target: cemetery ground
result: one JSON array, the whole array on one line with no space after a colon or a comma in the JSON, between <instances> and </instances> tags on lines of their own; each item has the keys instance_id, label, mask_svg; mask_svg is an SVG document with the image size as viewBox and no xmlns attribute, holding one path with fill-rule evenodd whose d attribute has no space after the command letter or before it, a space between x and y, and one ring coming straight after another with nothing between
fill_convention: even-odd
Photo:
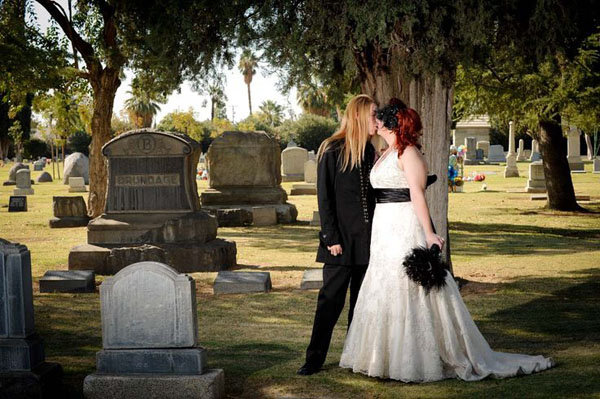
<instances>
[{"instance_id":1,"label":"cemetery ground","mask_svg":"<svg viewBox=\"0 0 600 399\"><path fill-rule=\"evenodd\" d=\"M308 377L297 376L295 372L302 363L310 335L317 291L301 291L299 287L303 270L321 265L314 262L318 227L308 225L317 202L315 196L293 196L288 199L298 207L298 224L264 227L220 228L217 235L237 242L239 270L271 272L273 291L267 294L212 295L212 284L217 273L194 273L198 290L199 342L207 348L210 367L225 369L227 397L260 398L497 398L516 397L539 398L598 398L600 390L600 214L572 214L545 210L543 201L530 201L530 194L509 192L526 187L528 162L518 163L521 177L504 179L502 166L466 166L466 176L474 171L486 173L487 191L480 191L482 182L465 182L465 192L449 194L452 257L455 275L466 281L462 295L477 325L494 350L552 356L558 367L539 374L503 380L488 379L470 383L454 380L423 384L409 384L368 378L337 367L346 328L346 309L335 332L324 372ZM69 397L81 397L83 377L95 371L95 353L102 348L98 294L39 294L38 281L47 269L66 269L69 248L86 242L86 228L50 229L47 222L52 216L52 195L69 195L67 186L58 180L52 183L34 184L35 194L28 197L28 212L8 213L7 205L14 186L0 186L0 237L26 245L31 250L36 330L44 340L47 360L63 365ZM600 175L592 175L589 162L585 174L573 174L576 193L589 195L592 201L580 203L589 210L600 213ZM9 164L0 168L0 181L7 180ZM283 183L289 194L292 183ZM206 182L199 182L199 190L206 188ZM41 172L31 172L34 180Z\"/></svg>"}]
</instances>

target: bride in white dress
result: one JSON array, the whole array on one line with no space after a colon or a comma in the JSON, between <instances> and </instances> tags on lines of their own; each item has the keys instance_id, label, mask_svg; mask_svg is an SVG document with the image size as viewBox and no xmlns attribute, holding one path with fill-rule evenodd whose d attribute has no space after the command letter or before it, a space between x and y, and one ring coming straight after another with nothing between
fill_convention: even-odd
<instances>
[{"instance_id":1,"label":"bride in white dress","mask_svg":"<svg viewBox=\"0 0 600 399\"><path fill-rule=\"evenodd\" d=\"M403 264L405 256L416 246L444 245L443 239L434 233L424 195L426 180L426 165L419 151L418 139L421 132L421 124L418 114L396 99L377 112L378 132L390 146L372 169L370 177L373 189L404 189L411 194L409 202L377 202L373 223L369 265L357 299L353 320L349 328L339 366L374 377L389 378L406 382L427 382L450 378L458 378L468 381L480 380L487 377L502 378L541 371L554 366L552 359L546 357L494 352L483 337L469 314L451 274L447 273L444 286L428 292L407 277Z\"/></svg>"}]
</instances>

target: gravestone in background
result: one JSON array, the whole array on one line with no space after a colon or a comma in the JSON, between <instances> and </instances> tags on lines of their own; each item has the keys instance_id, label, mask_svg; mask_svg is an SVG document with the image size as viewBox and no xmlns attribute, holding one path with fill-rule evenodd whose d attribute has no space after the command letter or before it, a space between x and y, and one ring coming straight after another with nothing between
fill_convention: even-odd
<instances>
[{"instance_id":1,"label":"gravestone in background","mask_svg":"<svg viewBox=\"0 0 600 399\"><path fill-rule=\"evenodd\" d=\"M469 165L478 164L478 162L476 159L476 142L477 142L475 137L466 137L465 139L465 143L464 143L467 148L467 151L465 155L464 161L463 161L465 165Z\"/></svg>"},{"instance_id":2,"label":"gravestone in background","mask_svg":"<svg viewBox=\"0 0 600 399\"><path fill-rule=\"evenodd\" d=\"M62 370L59 364L45 362L44 350L42 340L35 332L30 252L25 246L0 239L0 391L0 396L14 399L40 397L61 397L51 395L60 395L60 381L62 374Z\"/></svg>"},{"instance_id":3,"label":"gravestone in background","mask_svg":"<svg viewBox=\"0 0 600 399\"><path fill-rule=\"evenodd\" d=\"M304 163L309 160L308 152L306 149L299 147L289 147L289 146L281 152L281 167L282 181L287 182L304 181Z\"/></svg>"},{"instance_id":4,"label":"gravestone in background","mask_svg":"<svg viewBox=\"0 0 600 399\"><path fill-rule=\"evenodd\" d=\"M45 171L39 175L36 179L37 184L38 183L47 182L51 182L53 181L52 176L47 172Z\"/></svg>"},{"instance_id":5,"label":"gravestone in background","mask_svg":"<svg viewBox=\"0 0 600 399\"><path fill-rule=\"evenodd\" d=\"M581 158L580 151L580 132L577 127L571 126L568 132L568 153L567 158L569 165L571 171L584 171L584 166Z\"/></svg>"},{"instance_id":6,"label":"gravestone in background","mask_svg":"<svg viewBox=\"0 0 600 399\"><path fill-rule=\"evenodd\" d=\"M483 154L484 158L488 158L489 155L490 143L489 141L478 141L476 145L476 149L480 149L483 150Z\"/></svg>"},{"instance_id":7,"label":"gravestone in background","mask_svg":"<svg viewBox=\"0 0 600 399\"><path fill-rule=\"evenodd\" d=\"M517 161L517 155L515 149L515 138L514 125L511 120L509 123L509 148L508 153L506 157L506 165L504 173L504 178L513 177L519 177L519 173L516 161Z\"/></svg>"},{"instance_id":8,"label":"gravestone in background","mask_svg":"<svg viewBox=\"0 0 600 399\"><path fill-rule=\"evenodd\" d=\"M234 226L233 221L246 221L245 217L237 218L233 215L250 215L254 206L266 206L276 209L278 223L291 223L295 221L297 216L297 211L294 205L287 203L287 194L281 186L281 154L279 146L275 140L263 132L251 132L229 131L224 133L213 141L207 153L207 159L209 171L209 188L201 193L202 208L218 216L219 226ZM222 218L226 213L229 218Z\"/></svg>"},{"instance_id":9,"label":"gravestone in background","mask_svg":"<svg viewBox=\"0 0 600 399\"><path fill-rule=\"evenodd\" d=\"M86 189L85 181L83 177L69 177L68 181L69 183L69 192L87 192L87 187Z\"/></svg>"},{"instance_id":10,"label":"gravestone in background","mask_svg":"<svg viewBox=\"0 0 600 399\"><path fill-rule=\"evenodd\" d=\"M103 349L96 356L97 372L86 377L84 381L84 394L88 399L101 398L221 398L224 391L224 370L207 368L205 349L198 345L198 327L195 282L191 277L181 274L164 264L155 262L139 262L125 268L112 277L107 278L100 287Z\"/></svg>"},{"instance_id":11,"label":"gravestone in background","mask_svg":"<svg viewBox=\"0 0 600 399\"><path fill-rule=\"evenodd\" d=\"M525 151L524 145L524 141L525 140L521 139L519 140L519 144L517 152L517 161L525 161L527 158Z\"/></svg>"},{"instance_id":12,"label":"gravestone in background","mask_svg":"<svg viewBox=\"0 0 600 399\"><path fill-rule=\"evenodd\" d=\"M63 177L63 184L69 184L69 177L84 177L84 184L89 184L89 159L83 153L75 152L66 157L64 162Z\"/></svg>"},{"instance_id":13,"label":"gravestone in background","mask_svg":"<svg viewBox=\"0 0 600 399\"><path fill-rule=\"evenodd\" d=\"M29 166L24 164L20 162L18 162L13 165L9 171L8 181L3 182L4 187L5 186L12 185L16 185L16 173L18 170L25 169L29 169Z\"/></svg>"},{"instance_id":14,"label":"gravestone in background","mask_svg":"<svg viewBox=\"0 0 600 399\"><path fill-rule=\"evenodd\" d=\"M490 145L489 153L488 158L488 162L495 163L502 162L506 162L506 159L502 145Z\"/></svg>"},{"instance_id":15,"label":"gravestone in background","mask_svg":"<svg viewBox=\"0 0 600 399\"><path fill-rule=\"evenodd\" d=\"M31 177L29 169L21 169L16 172L16 187L13 191L13 195L19 196L20 195L33 195L34 191L31 185Z\"/></svg>"},{"instance_id":16,"label":"gravestone in background","mask_svg":"<svg viewBox=\"0 0 600 399\"><path fill-rule=\"evenodd\" d=\"M53 213L54 217L50 219L49 224L50 228L62 228L87 226L90 219L87 214L87 208L83 196L53 196Z\"/></svg>"},{"instance_id":17,"label":"gravestone in background","mask_svg":"<svg viewBox=\"0 0 600 399\"><path fill-rule=\"evenodd\" d=\"M26 212L27 210L27 197L25 196L10 196L9 199L9 203L8 212Z\"/></svg>"},{"instance_id":18,"label":"gravestone in background","mask_svg":"<svg viewBox=\"0 0 600 399\"><path fill-rule=\"evenodd\" d=\"M316 195L317 193L316 183L317 179L317 164L316 160L308 159L304 164L304 183L293 184L290 195Z\"/></svg>"},{"instance_id":19,"label":"gravestone in background","mask_svg":"<svg viewBox=\"0 0 600 399\"><path fill-rule=\"evenodd\" d=\"M529 158L530 161L533 162L539 161L542 159L539 150L539 145L537 141L538 140L532 140L532 147L531 154Z\"/></svg>"},{"instance_id":20,"label":"gravestone in background","mask_svg":"<svg viewBox=\"0 0 600 399\"><path fill-rule=\"evenodd\" d=\"M69 256L69 269L92 269L98 274L113 274L130 264L144 260L152 260L166 263L180 272L216 271L230 268L236 264L236 243L217 238L217 222L215 217L200 209L196 179L196 167L201 150L201 145L185 134L162 132L149 129L142 129L121 134L105 144L102 151L108 162L108 182L105 211L102 215L90 221L88 225L88 244L73 248Z\"/></svg>"},{"instance_id":21,"label":"gravestone in background","mask_svg":"<svg viewBox=\"0 0 600 399\"><path fill-rule=\"evenodd\" d=\"M529 177L526 188L526 191L530 193L544 193L547 191L546 188L545 175L542 161L532 162L529 166Z\"/></svg>"}]
</instances>

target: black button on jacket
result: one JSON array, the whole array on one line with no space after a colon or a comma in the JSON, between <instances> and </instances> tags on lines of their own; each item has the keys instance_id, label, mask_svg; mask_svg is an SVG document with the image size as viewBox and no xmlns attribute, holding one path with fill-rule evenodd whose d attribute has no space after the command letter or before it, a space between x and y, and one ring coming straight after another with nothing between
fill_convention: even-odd
<instances>
[{"instance_id":1,"label":"black button on jacket","mask_svg":"<svg viewBox=\"0 0 600 399\"><path fill-rule=\"evenodd\" d=\"M361 167L347 168L344 172L340 171L342 148L342 141L338 140L331 145L318 163L317 172L317 188L318 204L321 223L320 241L316 262L338 265L365 265L369 263L371 227L375 204L374 193L369 181L369 174L374 163L375 151L371 144L367 143ZM341 244L343 254L335 256L331 255L326 246Z\"/></svg>"}]
</instances>

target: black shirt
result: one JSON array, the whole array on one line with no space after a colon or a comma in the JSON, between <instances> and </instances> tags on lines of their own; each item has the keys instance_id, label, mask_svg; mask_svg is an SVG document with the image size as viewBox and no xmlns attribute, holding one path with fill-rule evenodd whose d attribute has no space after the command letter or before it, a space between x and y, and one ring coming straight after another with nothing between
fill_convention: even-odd
<instances>
[{"instance_id":1,"label":"black shirt","mask_svg":"<svg viewBox=\"0 0 600 399\"><path fill-rule=\"evenodd\" d=\"M373 189L369 181L369 175L374 162L375 154L374 146L367 142L361 166L341 171L342 139L332 143L319 162L317 169L317 191L319 211L321 223L320 243L316 258L317 262L339 265L365 265L369 263L371 228L375 204L375 199ZM332 256L326 246L340 244L342 248L342 255Z\"/></svg>"}]
</instances>

